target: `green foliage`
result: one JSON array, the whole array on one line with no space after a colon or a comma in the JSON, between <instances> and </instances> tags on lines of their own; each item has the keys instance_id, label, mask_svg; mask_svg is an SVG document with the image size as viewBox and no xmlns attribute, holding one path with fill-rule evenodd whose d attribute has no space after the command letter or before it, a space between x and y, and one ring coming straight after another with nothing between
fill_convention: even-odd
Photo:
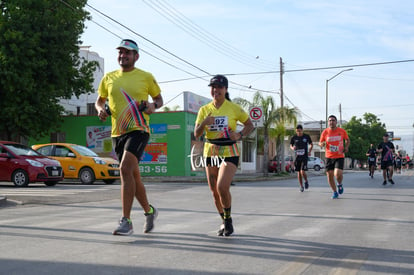
<instances>
[{"instance_id":1,"label":"green foliage","mask_svg":"<svg viewBox=\"0 0 414 275\"><path fill-rule=\"evenodd\" d=\"M87 1L81 0L51 1L47 0L12 0L0 2L0 133L4 133L9 140L17 136L30 137L39 137L57 129L61 122L61 115L63 108L58 104L59 98L69 98L73 95L78 96L83 93L93 92L93 72L96 67L96 62L88 62L79 58L79 40L85 26L84 22L88 17L88 13L82 9Z\"/></svg>"},{"instance_id":2,"label":"green foliage","mask_svg":"<svg viewBox=\"0 0 414 275\"><path fill-rule=\"evenodd\" d=\"M370 113L366 113L362 116L365 122L364 124L361 118L357 119L354 115L349 122L344 125L344 128L347 132L349 136L350 140L350 144L349 151L347 154L348 157L361 161L366 160L366 153L371 143L372 144L377 145L382 139L383 134L386 132L385 124L381 123L379 119L374 114Z\"/></svg>"}]
</instances>

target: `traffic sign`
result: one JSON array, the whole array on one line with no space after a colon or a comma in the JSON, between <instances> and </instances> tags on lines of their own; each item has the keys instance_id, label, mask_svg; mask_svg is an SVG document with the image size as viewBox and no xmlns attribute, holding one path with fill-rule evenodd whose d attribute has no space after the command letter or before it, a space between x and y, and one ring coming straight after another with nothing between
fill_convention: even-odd
<instances>
[{"instance_id":1,"label":"traffic sign","mask_svg":"<svg viewBox=\"0 0 414 275\"><path fill-rule=\"evenodd\" d=\"M263 112L261 107L254 107L250 109L249 114L251 120L255 126L256 127L262 127L263 125Z\"/></svg>"}]
</instances>

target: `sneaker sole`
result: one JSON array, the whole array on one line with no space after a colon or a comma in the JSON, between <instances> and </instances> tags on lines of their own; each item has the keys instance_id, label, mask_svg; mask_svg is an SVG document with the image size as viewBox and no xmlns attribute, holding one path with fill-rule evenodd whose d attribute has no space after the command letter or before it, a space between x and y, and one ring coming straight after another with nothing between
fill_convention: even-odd
<instances>
[{"instance_id":1,"label":"sneaker sole","mask_svg":"<svg viewBox=\"0 0 414 275\"><path fill-rule=\"evenodd\" d=\"M133 234L133 230L130 231L126 233L118 232L115 231L111 234L115 235L126 236L128 236Z\"/></svg>"}]
</instances>

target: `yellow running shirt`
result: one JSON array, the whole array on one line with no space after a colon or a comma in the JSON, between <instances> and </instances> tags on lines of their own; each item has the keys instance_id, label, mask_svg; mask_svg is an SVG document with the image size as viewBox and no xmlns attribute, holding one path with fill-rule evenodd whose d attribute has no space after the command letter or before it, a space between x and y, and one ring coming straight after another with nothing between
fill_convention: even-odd
<instances>
[{"instance_id":1,"label":"yellow running shirt","mask_svg":"<svg viewBox=\"0 0 414 275\"><path fill-rule=\"evenodd\" d=\"M209 114L215 118L215 123L212 125L207 125L204 129L206 133L206 138L211 140L218 139L229 138L229 131L236 131L237 121L244 123L248 120L249 116L240 106L227 100L225 100L223 104L217 109L212 102L205 105L200 108L196 121L196 125L200 125ZM223 146L211 144L205 141L203 157L208 157L215 156L228 157L239 156L239 152L237 144Z\"/></svg>"},{"instance_id":2,"label":"yellow running shirt","mask_svg":"<svg viewBox=\"0 0 414 275\"><path fill-rule=\"evenodd\" d=\"M106 74L101 81L98 90L99 97L108 98L110 111L111 111L112 129L111 136L116 137L135 130L141 130L149 133L149 115L138 111L138 107L142 100L147 101L149 95L154 98L160 94L160 89L154 77L149 73L134 67L134 70L129 72L123 72L120 70L114 71Z\"/></svg>"}]
</instances>

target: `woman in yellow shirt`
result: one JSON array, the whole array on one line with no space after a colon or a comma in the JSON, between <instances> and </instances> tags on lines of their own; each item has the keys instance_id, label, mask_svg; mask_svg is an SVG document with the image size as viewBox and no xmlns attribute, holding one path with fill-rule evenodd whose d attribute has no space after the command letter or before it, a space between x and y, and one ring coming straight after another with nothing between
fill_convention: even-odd
<instances>
[{"instance_id":1,"label":"woman in yellow shirt","mask_svg":"<svg viewBox=\"0 0 414 275\"><path fill-rule=\"evenodd\" d=\"M213 194L215 204L223 222L217 234L220 236L229 236L234 232L231 215L231 199L230 186L238 166L239 160L239 152L237 144L237 140L241 140L244 135L248 135L254 128L247 113L238 105L230 101L228 94L228 81L226 77L222 75L216 75L210 80L211 94L213 101L200 108L196 121L194 134L196 138L200 137L205 132L206 142L204 146L203 156L206 164L206 174L209 186ZM237 121L243 122L244 127L240 132L236 132Z\"/></svg>"}]
</instances>

